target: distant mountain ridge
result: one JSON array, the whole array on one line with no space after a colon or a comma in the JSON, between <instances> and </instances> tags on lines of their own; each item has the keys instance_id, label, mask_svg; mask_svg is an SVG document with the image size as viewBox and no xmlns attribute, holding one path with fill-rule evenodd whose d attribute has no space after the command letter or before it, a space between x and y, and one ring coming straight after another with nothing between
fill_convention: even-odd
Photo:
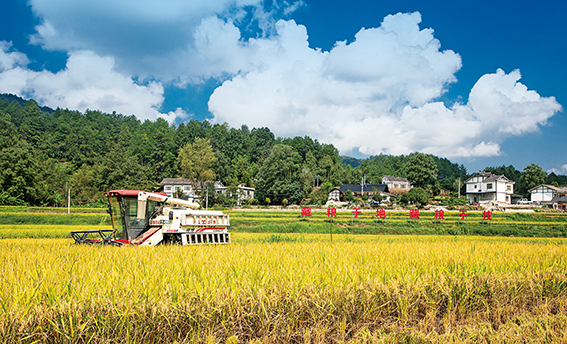
<instances>
[{"instance_id":1,"label":"distant mountain ridge","mask_svg":"<svg viewBox=\"0 0 567 344\"><path fill-rule=\"evenodd\" d=\"M14 101L16 101L23 107L25 104L27 100L23 98L13 94L2 93L1 95L0 93L0 99L4 99L11 103ZM49 107L45 106L41 106L38 108L40 108L42 112L46 112L52 114L55 110Z\"/></svg>"}]
</instances>

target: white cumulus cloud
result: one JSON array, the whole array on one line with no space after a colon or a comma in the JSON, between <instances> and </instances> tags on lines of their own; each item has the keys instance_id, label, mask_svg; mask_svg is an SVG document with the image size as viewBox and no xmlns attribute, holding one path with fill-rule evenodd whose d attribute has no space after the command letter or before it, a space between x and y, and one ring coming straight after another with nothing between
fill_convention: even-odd
<instances>
[{"instance_id":1,"label":"white cumulus cloud","mask_svg":"<svg viewBox=\"0 0 567 344\"><path fill-rule=\"evenodd\" d=\"M162 81L178 80L181 84L239 71L238 56L223 55L239 43L240 33L233 23L244 19L246 9L251 13L252 19L260 31L269 29L272 24L272 13L263 11L263 0L209 0L205 1L169 0L158 1L142 0L86 0L78 2L66 0L29 0L32 10L43 22L36 27L36 33L30 37L30 42L49 50L71 51L80 50L90 50L101 56L113 56L120 70L141 78L156 78ZM273 9L287 15L302 6L302 1L282 1L274 0L272 4ZM203 31L209 31L212 41L203 42ZM217 25L218 18L222 19L228 25ZM223 47L225 43L232 46Z\"/></svg>"},{"instance_id":2,"label":"white cumulus cloud","mask_svg":"<svg viewBox=\"0 0 567 344\"><path fill-rule=\"evenodd\" d=\"M65 69L55 73L47 71L36 72L27 68L28 59L22 53L10 51L10 45L5 42L0 42L0 93L12 93L29 98L33 98L41 104L55 108L60 107L83 111L87 109L98 110L109 113L114 111L127 115L134 114L141 119L154 119L160 117L164 118L171 122L177 117L188 116L179 109L175 112L164 114L158 111L163 101L164 87L158 82L150 82L145 85L138 85L129 77L115 71L113 58L98 56L90 51L78 51L70 53Z\"/></svg>"},{"instance_id":3,"label":"white cumulus cloud","mask_svg":"<svg viewBox=\"0 0 567 344\"><path fill-rule=\"evenodd\" d=\"M547 171L548 174L554 173L558 175L567 175L567 164L565 164L557 168L552 168L548 170Z\"/></svg>"},{"instance_id":4,"label":"white cumulus cloud","mask_svg":"<svg viewBox=\"0 0 567 344\"><path fill-rule=\"evenodd\" d=\"M253 40L243 50L254 48L257 68L247 72L243 72L224 82L211 96L209 106L216 122L226 122L236 127L245 124L256 127L268 126L279 136L308 135L336 146L345 154L358 151L364 154L407 154L415 150L447 157L499 156L501 142L507 137L535 131L563 107L552 97L542 97L519 82L520 72L515 70L508 74L501 70L482 76L472 89L467 104L456 104L450 107L435 100L445 92L448 85L456 81L455 74L461 67L461 56L449 50L442 51L431 29L419 29L421 18L418 12L410 14L397 14L386 17L379 28L361 29L352 43L338 42L330 52L324 52L309 48L306 28L291 21L280 21L277 25L277 35L270 38Z\"/></svg>"}]
</instances>

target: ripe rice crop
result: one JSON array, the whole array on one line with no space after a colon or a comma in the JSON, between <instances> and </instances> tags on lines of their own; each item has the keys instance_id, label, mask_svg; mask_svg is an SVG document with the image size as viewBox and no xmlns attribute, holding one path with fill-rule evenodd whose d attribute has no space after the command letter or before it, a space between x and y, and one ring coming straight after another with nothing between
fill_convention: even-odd
<instances>
[{"instance_id":1,"label":"ripe rice crop","mask_svg":"<svg viewBox=\"0 0 567 344\"><path fill-rule=\"evenodd\" d=\"M232 245L204 246L112 247L73 246L71 239L0 239L0 342L77 343L173 343L261 343L464 342L567 342L567 241L563 239L494 238L480 237L335 235L331 244L327 235L293 234L234 234Z\"/></svg>"},{"instance_id":2,"label":"ripe rice crop","mask_svg":"<svg viewBox=\"0 0 567 344\"><path fill-rule=\"evenodd\" d=\"M106 225L110 224L110 218L108 214L92 213L80 213L76 214L74 213L70 214L62 213L38 213L16 212L3 212L0 217L0 224L36 224L81 225Z\"/></svg>"},{"instance_id":3,"label":"ripe rice crop","mask_svg":"<svg viewBox=\"0 0 567 344\"><path fill-rule=\"evenodd\" d=\"M70 231L83 230L112 228L108 225L70 225L72 226L64 225L46 225L40 224L38 225L28 224L18 225L0 225L0 239L13 238L70 238Z\"/></svg>"}]
</instances>

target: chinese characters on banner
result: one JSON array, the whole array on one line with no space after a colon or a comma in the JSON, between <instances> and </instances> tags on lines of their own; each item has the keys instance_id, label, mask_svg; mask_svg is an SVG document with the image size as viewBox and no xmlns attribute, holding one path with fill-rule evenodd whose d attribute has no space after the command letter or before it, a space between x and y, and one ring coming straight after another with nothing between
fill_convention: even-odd
<instances>
[{"instance_id":1,"label":"chinese characters on banner","mask_svg":"<svg viewBox=\"0 0 567 344\"><path fill-rule=\"evenodd\" d=\"M410 209L410 220L414 219L415 220L419 220L420 216L419 218L419 209Z\"/></svg>"},{"instance_id":2,"label":"chinese characters on banner","mask_svg":"<svg viewBox=\"0 0 567 344\"><path fill-rule=\"evenodd\" d=\"M435 224L437 220L445 220L444 215L444 210L440 209L436 209L438 210L435 210Z\"/></svg>"},{"instance_id":3,"label":"chinese characters on banner","mask_svg":"<svg viewBox=\"0 0 567 344\"><path fill-rule=\"evenodd\" d=\"M330 217L335 217L336 219L337 215L336 212L336 208L332 207L331 207L327 209L327 216Z\"/></svg>"},{"instance_id":4,"label":"chinese characters on banner","mask_svg":"<svg viewBox=\"0 0 567 344\"><path fill-rule=\"evenodd\" d=\"M386 214L385 210L380 208L381 209L377 209L376 216L377 217L383 220L384 224L385 222Z\"/></svg>"},{"instance_id":5,"label":"chinese characters on banner","mask_svg":"<svg viewBox=\"0 0 567 344\"><path fill-rule=\"evenodd\" d=\"M332 243L332 217L335 217L336 219L336 208L332 207L331 207L327 209L327 214L328 218L331 218L329 222L330 224L330 237Z\"/></svg>"},{"instance_id":6,"label":"chinese characters on banner","mask_svg":"<svg viewBox=\"0 0 567 344\"><path fill-rule=\"evenodd\" d=\"M464 218L467 216L468 216L467 210L460 210L459 213L460 218L458 222L460 224L461 221L466 219Z\"/></svg>"},{"instance_id":7,"label":"chinese characters on banner","mask_svg":"<svg viewBox=\"0 0 567 344\"><path fill-rule=\"evenodd\" d=\"M483 214L483 225L485 221L485 220L492 221L491 217L492 213L491 211L484 211Z\"/></svg>"},{"instance_id":8,"label":"chinese characters on banner","mask_svg":"<svg viewBox=\"0 0 567 344\"><path fill-rule=\"evenodd\" d=\"M420 218L419 209L410 209L409 214L409 220L419 220ZM436 209L434 217L436 223L437 219L438 221L445 220L445 214L444 210L440 209ZM376 210L375 217L381 219L385 224L386 214L386 210L381 208ZM337 218L337 209L334 207L328 207L327 210L327 218ZM458 219L458 223L461 224L461 221L466 220L469 214L467 210L459 210ZM487 221L492 221L492 211L483 211L482 216L483 225ZM311 207L301 207L301 217L312 217L311 211ZM362 208L353 208L351 212L353 214L352 219L357 218L362 214Z\"/></svg>"},{"instance_id":9,"label":"chinese characters on banner","mask_svg":"<svg viewBox=\"0 0 567 344\"><path fill-rule=\"evenodd\" d=\"M357 218L359 213L360 215L361 213L361 209L359 208L353 208L353 209L352 213L354 214L354 218Z\"/></svg>"}]
</instances>

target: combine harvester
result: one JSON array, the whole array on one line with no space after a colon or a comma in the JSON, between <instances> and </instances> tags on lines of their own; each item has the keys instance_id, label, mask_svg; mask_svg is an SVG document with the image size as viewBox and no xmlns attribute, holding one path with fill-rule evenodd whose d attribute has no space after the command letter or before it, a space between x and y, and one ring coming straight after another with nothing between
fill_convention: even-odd
<instances>
[{"instance_id":1,"label":"combine harvester","mask_svg":"<svg viewBox=\"0 0 567 344\"><path fill-rule=\"evenodd\" d=\"M71 235L77 244L113 245L118 246L125 245L154 246L160 244L180 244L185 245L208 244L230 244L230 233L226 230L229 226L229 215L224 214L220 211L198 210L199 204L186 200L171 198L162 193L151 193L134 190L113 190L105 193L109 201L109 211L113 228L96 230L72 231Z\"/></svg>"}]
</instances>

